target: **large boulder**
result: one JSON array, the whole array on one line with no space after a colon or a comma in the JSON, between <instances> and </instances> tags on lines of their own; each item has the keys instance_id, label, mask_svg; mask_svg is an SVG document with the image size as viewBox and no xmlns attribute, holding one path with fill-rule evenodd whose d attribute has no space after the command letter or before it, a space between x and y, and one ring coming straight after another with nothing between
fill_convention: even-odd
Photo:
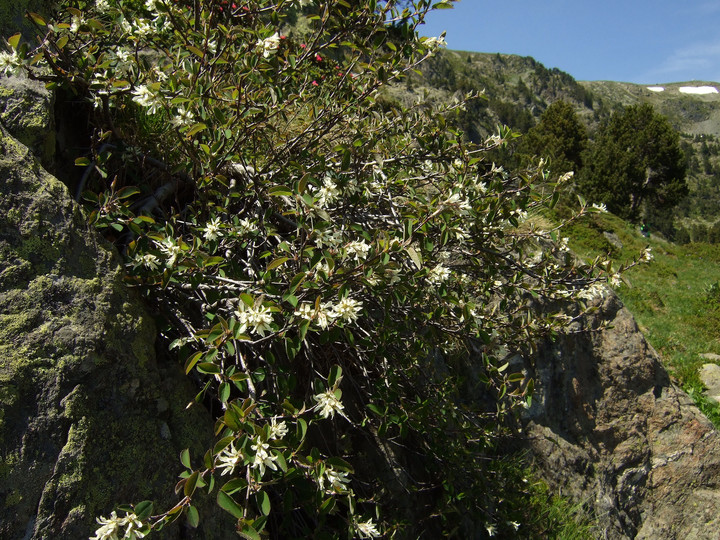
<instances>
[{"instance_id":1,"label":"large boulder","mask_svg":"<svg viewBox=\"0 0 720 540\"><path fill-rule=\"evenodd\" d=\"M536 392L525 419L525 429L531 450L543 476L556 491L586 505L594 514L602 528L598 536L612 540L629 538L674 540L716 539L720 528L720 435L684 392L673 384L655 352L643 337L633 318L614 293L608 292L596 302L597 311L579 321L568 333L544 344L529 372L536 380Z\"/></svg>"},{"instance_id":2,"label":"large boulder","mask_svg":"<svg viewBox=\"0 0 720 540\"><path fill-rule=\"evenodd\" d=\"M177 501L172 489L182 468L177 455L187 447L196 462L212 438L212 418L200 407L186 407L195 393L177 365L156 358L154 323L134 294L123 285L123 268L117 254L87 225L64 185L46 172L29 151L0 125L0 348L0 539L87 539L97 527L96 516L108 515L116 504L155 499L158 510L169 509ZM200 521L206 528L186 534L182 525L166 529L160 537L222 538L233 531L232 523L217 517Z\"/></svg>"}]
</instances>

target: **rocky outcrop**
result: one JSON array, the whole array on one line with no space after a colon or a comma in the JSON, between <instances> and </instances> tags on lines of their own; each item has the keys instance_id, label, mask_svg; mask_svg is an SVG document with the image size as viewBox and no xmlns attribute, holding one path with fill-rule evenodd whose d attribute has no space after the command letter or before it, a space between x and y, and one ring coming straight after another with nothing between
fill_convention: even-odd
<instances>
[{"instance_id":1,"label":"rocky outcrop","mask_svg":"<svg viewBox=\"0 0 720 540\"><path fill-rule=\"evenodd\" d=\"M533 366L526 367L536 380L536 392L525 419L525 430L532 453L544 477L556 491L586 505L600 524L599 539L716 539L720 528L720 435L681 389L676 387L637 327L632 316L612 292L604 298L596 301L598 310L585 318L566 334L544 344Z\"/></svg>"},{"instance_id":2,"label":"rocky outcrop","mask_svg":"<svg viewBox=\"0 0 720 540\"><path fill-rule=\"evenodd\" d=\"M123 284L123 270L117 255L87 225L64 185L46 172L26 149L0 125L0 348L0 539L85 539L96 529L95 517L108 514L118 504L153 499L160 509L176 502L172 488L181 469L178 453L187 446L197 461L211 438L212 420L200 407L185 408L195 395L178 366L161 364L155 356L155 325L140 303ZM222 538L212 529L232 531L226 520L217 517L200 521L207 528L192 532L191 538ZM173 538L182 534L182 526L166 529L160 537Z\"/></svg>"},{"instance_id":3,"label":"rocky outcrop","mask_svg":"<svg viewBox=\"0 0 720 540\"><path fill-rule=\"evenodd\" d=\"M53 96L41 82L18 77L0 77L0 121L8 130L11 135L30 149L33 154L38 157L45 168L53 167L56 140L53 110Z\"/></svg>"}]
</instances>

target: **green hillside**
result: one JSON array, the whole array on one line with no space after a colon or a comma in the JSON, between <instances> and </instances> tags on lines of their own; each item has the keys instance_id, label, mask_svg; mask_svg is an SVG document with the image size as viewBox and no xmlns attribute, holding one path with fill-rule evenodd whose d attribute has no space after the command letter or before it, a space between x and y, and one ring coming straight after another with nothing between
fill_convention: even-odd
<instances>
[{"instance_id":1,"label":"green hillside","mask_svg":"<svg viewBox=\"0 0 720 540\"><path fill-rule=\"evenodd\" d=\"M679 132L688 167L687 182L691 193L675 207L674 220L679 242L720 240L720 226L716 226L720 198L720 94L691 94L680 92L681 87L714 86L713 82L672 83L659 85L664 91L651 91L648 86L629 83L604 81L580 82L556 68L549 69L532 58L509 55L443 50L423 64L421 72L389 91L389 98L406 103L422 100L446 102L458 96L473 92L480 95L454 120L469 140L477 142L495 131L499 124L507 125L522 135L536 125L543 112L553 103L560 100L570 103L592 139L602 121L627 106L648 103L659 113L666 117L673 128Z\"/></svg>"}]
</instances>

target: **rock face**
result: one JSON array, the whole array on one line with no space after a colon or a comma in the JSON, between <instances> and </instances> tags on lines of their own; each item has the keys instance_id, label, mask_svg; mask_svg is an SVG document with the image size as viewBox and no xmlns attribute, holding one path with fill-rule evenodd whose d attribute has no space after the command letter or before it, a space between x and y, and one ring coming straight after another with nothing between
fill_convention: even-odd
<instances>
[{"instance_id":1,"label":"rock face","mask_svg":"<svg viewBox=\"0 0 720 540\"><path fill-rule=\"evenodd\" d=\"M56 140L53 113L53 96L40 82L17 77L0 77L0 121L14 137L26 146L39 158L46 169L52 166L54 158Z\"/></svg>"},{"instance_id":2,"label":"rock face","mask_svg":"<svg viewBox=\"0 0 720 540\"><path fill-rule=\"evenodd\" d=\"M614 294L610 293L597 302L598 311L586 318L568 333L542 347L534 366L527 368L536 380L536 393L525 419L525 429L531 450L544 477L556 491L586 505L593 512L602 528L598 536L609 539L717 539L720 528L720 435L681 389L673 385L655 353L638 329L633 318ZM602 323L610 323L609 327L601 329Z\"/></svg>"},{"instance_id":3,"label":"rock face","mask_svg":"<svg viewBox=\"0 0 720 540\"><path fill-rule=\"evenodd\" d=\"M28 151L0 125L0 336L0 539L87 539L96 529L95 517L108 514L117 504L155 500L159 510L177 502L172 489L182 468L177 455L188 446L194 459L198 461L212 436L212 420L201 408L184 409L194 394L178 366L161 364L156 360L154 323L122 281L122 268L117 256L87 225L64 185L46 173ZM210 528L191 532L191 538L222 538L212 528L233 529L221 518L200 520ZM167 529L158 537L175 538L183 534L182 525Z\"/></svg>"}]
</instances>

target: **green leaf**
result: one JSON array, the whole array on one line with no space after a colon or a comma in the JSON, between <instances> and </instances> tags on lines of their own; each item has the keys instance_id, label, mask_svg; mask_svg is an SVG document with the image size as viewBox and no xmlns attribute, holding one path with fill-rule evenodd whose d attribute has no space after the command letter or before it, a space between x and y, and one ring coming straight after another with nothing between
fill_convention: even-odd
<instances>
[{"instance_id":1,"label":"green leaf","mask_svg":"<svg viewBox=\"0 0 720 540\"><path fill-rule=\"evenodd\" d=\"M211 362L198 363L197 368L198 372L205 374L219 374L222 372L221 368L217 365Z\"/></svg>"},{"instance_id":2,"label":"green leaf","mask_svg":"<svg viewBox=\"0 0 720 540\"><path fill-rule=\"evenodd\" d=\"M90 165L91 164L91 160L89 158L85 157L80 157L75 159L75 165L78 166L83 166L85 167Z\"/></svg>"},{"instance_id":3,"label":"green leaf","mask_svg":"<svg viewBox=\"0 0 720 540\"><path fill-rule=\"evenodd\" d=\"M239 535L247 540L262 540L260 535L251 525L244 525L242 530L238 532Z\"/></svg>"},{"instance_id":4,"label":"green leaf","mask_svg":"<svg viewBox=\"0 0 720 540\"><path fill-rule=\"evenodd\" d=\"M7 39L9 45L15 50L17 50L19 43L21 35L22 34L18 33L14 35Z\"/></svg>"},{"instance_id":5,"label":"green leaf","mask_svg":"<svg viewBox=\"0 0 720 540\"><path fill-rule=\"evenodd\" d=\"M186 375L189 374L192 369L198 361L202 356L202 352L196 352L187 359L185 363L185 371Z\"/></svg>"},{"instance_id":6,"label":"green leaf","mask_svg":"<svg viewBox=\"0 0 720 540\"><path fill-rule=\"evenodd\" d=\"M290 259L289 257L281 257L274 260L268 264L267 269L268 271L276 268L282 265Z\"/></svg>"},{"instance_id":7,"label":"green leaf","mask_svg":"<svg viewBox=\"0 0 720 540\"><path fill-rule=\"evenodd\" d=\"M222 486L221 491L222 491L230 495L238 491L246 488L248 484L247 481L241 478L236 478L229 481Z\"/></svg>"},{"instance_id":8,"label":"green leaf","mask_svg":"<svg viewBox=\"0 0 720 540\"><path fill-rule=\"evenodd\" d=\"M190 497L194 493L197 483L199 475L199 471L195 471L185 482L184 488L184 492L185 496Z\"/></svg>"},{"instance_id":9,"label":"green leaf","mask_svg":"<svg viewBox=\"0 0 720 540\"><path fill-rule=\"evenodd\" d=\"M47 24L44 18L40 15L36 13L30 12L27 15L37 24L40 26L47 26Z\"/></svg>"},{"instance_id":10,"label":"green leaf","mask_svg":"<svg viewBox=\"0 0 720 540\"><path fill-rule=\"evenodd\" d=\"M221 403L226 403L229 398L231 389L230 384L226 382L222 382L219 387L218 394Z\"/></svg>"},{"instance_id":11,"label":"green leaf","mask_svg":"<svg viewBox=\"0 0 720 540\"><path fill-rule=\"evenodd\" d=\"M294 193L284 186L272 186L268 191L268 195L273 196L292 196Z\"/></svg>"},{"instance_id":12,"label":"green leaf","mask_svg":"<svg viewBox=\"0 0 720 540\"><path fill-rule=\"evenodd\" d=\"M379 416L383 418L384 414L380 409L379 407L372 403L371 403L367 405L367 408L374 413Z\"/></svg>"},{"instance_id":13,"label":"green leaf","mask_svg":"<svg viewBox=\"0 0 720 540\"><path fill-rule=\"evenodd\" d=\"M117 193L118 198L121 199L127 198L131 196L142 192L138 189L138 188L130 186L123 188Z\"/></svg>"},{"instance_id":14,"label":"green leaf","mask_svg":"<svg viewBox=\"0 0 720 540\"><path fill-rule=\"evenodd\" d=\"M406 250L412 261L418 270L422 268L423 264L421 255L410 245Z\"/></svg>"},{"instance_id":15,"label":"green leaf","mask_svg":"<svg viewBox=\"0 0 720 540\"><path fill-rule=\"evenodd\" d=\"M187 517L188 525L193 528L197 527L199 523L199 515L197 509L192 505L187 508Z\"/></svg>"},{"instance_id":16,"label":"green leaf","mask_svg":"<svg viewBox=\"0 0 720 540\"><path fill-rule=\"evenodd\" d=\"M218 454L232 442L235 440L235 436L227 436L217 442L213 448L213 454Z\"/></svg>"},{"instance_id":17,"label":"green leaf","mask_svg":"<svg viewBox=\"0 0 720 540\"><path fill-rule=\"evenodd\" d=\"M307 423L304 419L300 418L298 418L297 423L296 434L298 439L302 441L304 439L307 432Z\"/></svg>"},{"instance_id":18,"label":"green leaf","mask_svg":"<svg viewBox=\"0 0 720 540\"><path fill-rule=\"evenodd\" d=\"M153 507L154 505L152 501L144 501L139 503L134 506L134 512L139 520L144 520L148 518L152 513Z\"/></svg>"},{"instance_id":19,"label":"green leaf","mask_svg":"<svg viewBox=\"0 0 720 540\"><path fill-rule=\"evenodd\" d=\"M257 494L256 499L259 507L263 515L270 515L271 505L269 496L266 491L261 491Z\"/></svg>"},{"instance_id":20,"label":"green leaf","mask_svg":"<svg viewBox=\"0 0 720 540\"><path fill-rule=\"evenodd\" d=\"M181 463L186 467L191 470L191 463L190 458L189 449L185 448L187 449L182 450L180 455Z\"/></svg>"},{"instance_id":21,"label":"green leaf","mask_svg":"<svg viewBox=\"0 0 720 540\"><path fill-rule=\"evenodd\" d=\"M187 48L188 50L200 58L204 58L204 53L198 48L188 44Z\"/></svg>"},{"instance_id":22,"label":"green leaf","mask_svg":"<svg viewBox=\"0 0 720 540\"><path fill-rule=\"evenodd\" d=\"M342 369L339 365L335 365L330 369L330 373L328 379L328 383L331 388L341 379L342 375Z\"/></svg>"},{"instance_id":23,"label":"green leaf","mask_svg":"<svg viewBox=\"0 0 720 540\"><path fill-rule=\"evenodd\" d=\"M331 466L335 469L344 471L353 472L353 468L351 464L344 460L338 457L329 457L325 462L326 464Z\"/></svg>"},{"instance_id":24,"label":"green leaf","mask_svg":"<svg viewBox=\"0 0 720 540\"><path fill-rule=\"evenodd\" d=\"M203 130L207 129L207 125L203 123L198 123L194 125L184 134L188 137L191 137Z\"/></svg>"},{"instance_id":25,"label":"green leaf","mask_svg":"<svg viewBox=\"0 0 720 540\"><path fill-rule=\"evenodd\" d=\"M225 334L225 328L222 323L218 323L212 327L205 341L212 343L216 341L220 337Z\"/></svg>"},{"instance_id":26,"label":"green leaf","mask_svg":"<svg viewBox=\"0 0 720 540\"><path fill-rule=\"evenodd\" d=\"M220 489L217 496L217 502L220 507L232 515L239 520L244 518L244 512L241 506L237 504L235 500L226 493ZM259 540L259 535L257 535L257 539Z\"/></svg>"},{"instance_id":27,"label":"green leaf","mask_svg":"<svg viewBox=\"0 0 720 540\"><path fill-rule=\"evenodd\" d=\"M321 515L322 514L327 514L331 512L334 508L335 506L335 499L334 497L330 497L324 501L321 506L319 510Z\"/></svg>"}]
</instances>

